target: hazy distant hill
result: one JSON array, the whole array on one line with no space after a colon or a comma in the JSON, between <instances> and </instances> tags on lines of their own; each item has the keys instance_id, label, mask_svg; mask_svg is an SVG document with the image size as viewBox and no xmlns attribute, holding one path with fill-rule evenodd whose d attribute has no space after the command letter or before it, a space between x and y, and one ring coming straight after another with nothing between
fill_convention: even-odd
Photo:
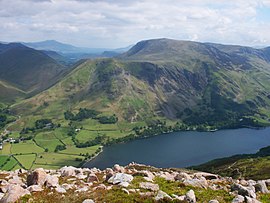
<instances>
[{"instance_id":1,"label":"hazy distant hill","mask_svg":"<svg viewBox=\"0 0 270 203\"><path fill-rule=\"evenodd\" d=\"M31 48L37 49L38 50L42 50L42 51L62 64L69 66L72 65L78 61L82 59L89 59L102 57L108 58L116 56L128 50L131 46L116 49L102 48L94 48L78 47L68 44L63 43L53 40L46 40L46 41L27 43L22 43L25 45Z\"/></svg>"},{"instance_id":2,"label":"hazy distant hill","mask_svg":"<svg viewBox=\"0 0 270 203\"><path fill-rule=\"evenodd\" d=\"M122 119L132 121L160 116L173 119L177 118L195 124L222 122L232 119L238 119L246 115L261 115L262 118L269 114L270 100L270 64L268 60L268 49L255 49L247 47L231 46L164 39L157 39L139 42L127 52L116 59L101 59L88 61L80 65L53 87L37 96L16 107L18 111L26 104L33 111L38 111L41 115L60 105L64 108L73 109L81 107L87 107L115 113ZM45 100L50 106L38 108ZM64 109L58 111L66 111Z\"/></svg>"},{"instance_id":3,"label":"hazy distant hill","mask_svg":"<svg viewBox=\"0 0 270 203\"><path fill-rule=\"evenodd\" d=\"M16 96L29 95L39 92L49 87L57 81L61 76L64 72L65 68L61 65L56 62L56 61L40 51L35 50L18 43L11 43L9 44L0 44L0 73L1 89L0 91L5 92L5 100L8 100L16 98Z\"/></svg>"},{"instance_id":4,"label":"hazy distant hill","mask_svg":"<svg viewBox=\"0 0 270 203\"><path fill-rule=\"evenodd\" d=\"M60 52L64 54L71 53L76 53L95 54L101 54L105 51L110 51L116 53L122 53L128 50L128 49L132 47L130 46L122 48L113 49L105 48L92 48L82 47L78 47L68 44L63 43L53 40L45 40L47 41L36 42L26 43L22 43L25 45L32 48L39 50L48 50L58 52Z\"/></svg>"}]
</instances>

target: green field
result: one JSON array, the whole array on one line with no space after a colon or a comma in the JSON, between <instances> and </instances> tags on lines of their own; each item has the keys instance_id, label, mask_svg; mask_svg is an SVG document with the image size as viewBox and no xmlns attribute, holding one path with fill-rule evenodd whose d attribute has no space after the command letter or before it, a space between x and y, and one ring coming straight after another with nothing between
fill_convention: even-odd
<instances>
[{"instance_id":1,"label":"green field","mask_svg":"<svg viewBox=\"0 0 270 203\"><path fill-rule=\"evenodd\" d=\"M92 140L99 135L99 132L97 131L81 130L80 131L76 136L76 138L77 138L79 142L84 142Z\"/></svg>"},{"instance_id":2,"label":"green field","mask_svg":"<svg viewBox=\"0 0 270 203\"><path fill-rule=\"evenodd\" d=\"M44 151L45 150L35 144L32 140L29 141L27 141L21 142L17 144L12 144L11 150L12 154L16 154L21 155L19 154L35 153L40 153ZM5 149L5 146L4 147Z\"/></svg>"},{"instance_id":3,"label":"green field","mask_svg":"<svg viewBox=\"0 0 270 203\"><path fill-rule=\"evenodd\" d=\"M6 163L8 158L10 157L8 156L0 156L0 164L1 166L5 164Z\"/></svg>"},{"instance_id":4,"label":"green field","mask_svg":"<svg viewBox=\"0 0 270 203\"><path fill-rule=\"evenodd\" d=\"M33 167L33 168L37 168L39 165L43 165L47 167L45 168L51 168L51 166L55 166L53 167L59 168L63 166L70 166L68 165L75 166L79 166L81 162L82 161L77 161L75 160L76 158L84 160L83 159L85 158L83 156L73 155L68 154L52 153L42 153L40 154L39 154Z\"/></svg>"},{"instance_id":5,"label":"green field","mask_svg":"<svg viewBox=\"0 0 270 203\"><path fill-rule=\"evenodd\" d=\"M54 135L56 138L61 140L66 138L69 137L67 133L68 133L68 128L62 127L63 128L58 128L54 130Z\"/></svg>"},{"instance_id":6,"label":"green field","mask_svg":"<svg viewBox=\"0 0 270 203\"><path fill-rule=\"evenodd\" d=\"M105 136L116 139L124 137L132 132L131 128L138 125L136 123L120 122L113 124L100 124L96 119L87 119L80 121L73 122L74 129L77 128L83 128L73 135L69 134L71 128L68 121L61 118L61 120L56 121L61 123L61 127L53 129L39 129L33 132L30 132L24 135L26 137L30 135L33 136L33 140L21 141L18 143L4 143L3 150L0 151L1 155L5 155L0 160L0 164L6 162L8 156L12 154L11 160L3 166L6 170L15 169L22 167L26 169L31 169L40 167L56 169L66 165L80 166L84 160L89 158L95 155L101 146L101 144L97 144L92 146L81 148L76 147L73 140L74 138L80 143L86 143L89 141L93 141L99 136ZM19 138L21 134L17 130L18 126L25 126L30 117L23 118L14 124L16 130L12 132L13 138ZM55 152L55 150L58 145L65 146L66 149L63 149ZM40 116L36 115L32 117L39 120ZM32 119L29 126L35 126ZM143 126L144 122L140 122L138 126Z\"/></svg>"},{"instance_id":7,"label":"green field","mask_svg":"<svg viewBox=\"0 0 270 203\"><path fill-rule=\"evenodd\" d=\"M14 138L15 139L20 137L20 133L18 131L14 131L14 133L13 131L9 137Z\"/></svg>"},{"instance_id":8,"label":"green field","mask_svg":"<svg viewBox=\"0 0 270 203\"><path fill-rule=\"evenodd\" d=\"M62 140L61 141L67 146L73 146L74 144L71 137L68 137Z\"/></svg>"},{"instance_id":9,"label":"green field","mask_svg":"<svg viewBox=\"0 0 270 203\"><path fill-rule=\"evenodd\" d=\"M15 167L18 163L12 156L11 158L10 156L9 161L7 161L7 163L0 169L3 170L7 170L8 171L14 169L14 165Z\"/></svg>"},{"instance_id":10,"label":"green field","mask_svg":"<svg viewBox=\"0 0 270 203\"><path fill-rule=\"evenodd\" d=\"M32 166L34 161L35 161L36 157L36 155L34 154L28 154L26 155L19 155L14 157L21 163L21 165L26 169L31 169Z\"/></svg>"},{"instance_id":11,"label":"green field","mask_svg":"<svg viewBox=\"0 0 270 203\"><path fill-rule=\"evenodd\" d=\"M102 131L101 134L104 134L110 137L111 138L116 138L114 139L124 137L128 135L131 131L127 132L122 131L118 130L114 131Z\"/></svg>"},{"instance_id":12,"label":"green field","mask_svg":"<svg viewBox=\"0 0 270 203\"><path fill-rule=\"evenodd\" d=\"M10 155L11 153L11 144L9 143L5 143L3 144L3 148L4 149L0 150L1 155Z\"/></svg>"},{"instance_id":13,"label":"green field","mask_svg":"<svg viewBox=\"0 0 270 203\"><path fill-rule=\"evenodd\" d=\"M38 145L44 149L48 149L50 153L51 152L55 152L54 151L57 145L63 145L63 143L58 140L60 139L57 139L54 133L54 132L49 131L51 132L43 132L39 133L35 136L35 140L37 144Z\"/></svg>"},{"instance_id":14,"label":"green field","mask_svg":"<svg viewBox=\"0 0 270 203\"><path fill-rule=\"evenodd\" d=\"M95 146L83 148L76 148L75 146L67 147L68 148L64 150L59 152L59 153L64 154L70 154L75 155L86 154L86 153L90 154L94 154L99 147L100 147L99 145L95 145Z\"/></svg>"}]
</instances>

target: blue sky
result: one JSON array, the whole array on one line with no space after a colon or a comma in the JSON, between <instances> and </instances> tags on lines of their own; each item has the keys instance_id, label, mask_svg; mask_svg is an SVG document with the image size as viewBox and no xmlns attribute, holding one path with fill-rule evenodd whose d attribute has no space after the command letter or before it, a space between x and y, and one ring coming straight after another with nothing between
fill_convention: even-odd
<instances>
[{"instance_id":1,"label":"blue sky","mask_svg":"<svg viewBox=\"0 0 270 203\"><path fill-rule=\"evenodd\" d=\"M182 40L191 40L205 42L212 42L228 44L236 44L252 46L270 46L270 0L220 0L218 1L208 0L134 0L130 1L126 0L11 0L0 0L0 41L40 41L50 39L85 47L102 47L111 48L124 47L137 42L141 40L155 38L170 38Z\"/></svg>"}]
</instances>

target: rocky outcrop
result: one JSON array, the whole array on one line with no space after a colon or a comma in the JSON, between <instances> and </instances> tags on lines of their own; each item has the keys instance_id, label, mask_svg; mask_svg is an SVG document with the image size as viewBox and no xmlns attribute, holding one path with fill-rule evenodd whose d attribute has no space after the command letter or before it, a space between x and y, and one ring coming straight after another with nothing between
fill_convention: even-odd
<instances>
[{"instance_id":1,"label":"rocky outcrop","mask_svg":"<svg viewBox=\"0 0 270 203\"><path fill-rule=\"evenodd\" d=\"M269 191L265 182L265 181L260 180L260 182L259 180L255 186L256 192L260 192L265 194L269 193Z\"/></svg>"},{"instance_id":2,"label":"rocky outcrop","mask_svg":"<svg viewBox=\"0 0 270 203\"><path fill-rule=\"evenodd\" d=\"M28 194L30 194L30 191L26 189L25 189L20 186L16 184L12 185L9 185L9 186L6 193L2 198L0 201L0 203L8 203L15 202L20 198Z\"/></svg>"},{"instance_id":3,"label":"rocky outcrop","mask_svg":"<svg viewBox=\"0 0 270 203\"><path fill-rule=\"evenodd\" d=\"M237 191L239 195L246 196L253 198L256 198L255 187L251 185L250 185L246 187L239 184L233 184L235 185L231 185L233 186L231 187L233 191Z\"/></svg>"},{"instance_id":4,"label":"rocky outcrop","mask_svg":"<svg viewBox=\"0 0 270 203\"><path fill-rule=\"evenodd\" d=\"M244 203L245 202L245 198L243 196L239 195L235 197L232 201L232 203Z\"/></svg>"},{"instance_id":5,"label":"rocky outcrop","mask_svg":"<svg viewBox=\"0 0 270 203\"><path fill-rule=\"evenodd\" d=\"M190 203L196 203L196 198L195 194L193 190L189 190L186 194L185 200Z\"/></svg>"},{"instance_id":6,"label":"rocky outcrop","mask_svg":"<svg viewBox=\"0 0 270 203\"><path fill-rule=\"evenodd\" d=\"M159 189L159 185L158 184L154 184L150 182L142 182L139 184L140 188L149 190L154 191L158 191Z\"/></svg>"},{"instance_id":7,"label":"rocky outcrop","mask_svg":"<svg viewBox=\"0 0 270 203\"><path fill-rule=\"evenodd\" d=\"M41 168L30 171L19 170L8 172L0 171L0 203L15 202L22 198L31 199L32 202L41 202L44 200L34 199L44 195L43 198L59 198L53 202L73 202L75 198L80 198L83 203L92 202L109 202L109 199L103 199L108 193L108 197L112 197L114 192L118 191L117 194L124 194L132 198L143 198L135 201L139 202L146 199L159 202L185 202L192 203L201 202L200 198L203 192L211 191L213 194L217 191L221 190L228 194L232 200L232 203L259 203L259 197L263 194L269 194L270 180L262 180L258 181L250 180L235 180L229 177L222 177L214 174L177 169L160 169L139 164L132 163L125 167L116 165L112 168L101 170L95 168L89 169L84 168L64 167L58 170L45 170ZM202 201L210 203L218 203L220 199L220 195L215 198L211 196L213 198ZM170 191L176 191L175 195ZM129 202L128 197L125 201ZM177 187L172 190L171 187ZM196 197L199 193L200 196Z\"/></svg>"},{"instance_id":8,"label":"rocky outcrop","mask_svg":"<svg viewBox=\"0 0 270 203\"><path fill-rule=\"evenodd\" d=\"M47 173L41 168L37 168L39 169L35 169L29 176L28 174L27 180L27 184L28 186L35 185L44 185L44 184L46 180Z\"/></svg>"},{"instance_id":9,"label":"rocky outcrop","mask_svg":"<svg viewBox=\"0 0 270 203\"><path fill-rule=\"evenodd\" d=\"M114 174L111 178L109 178L108 182L113 184L117 184L125 182L129 183L133 180L133 176L128 174L122 173L118 173Z\"/></svg>"},{"instance_id":10,"label":"rocky outcrop","mask_svg":"<svg viewBox=\"0 0 270 203\"><path fill-rule=\"evenodd\" d=\"M162 199L172 200L172 198L166 193L160 190L159 190L157 194L154 199L157 201L164 200Z\"/></svg>"}]
</instances>

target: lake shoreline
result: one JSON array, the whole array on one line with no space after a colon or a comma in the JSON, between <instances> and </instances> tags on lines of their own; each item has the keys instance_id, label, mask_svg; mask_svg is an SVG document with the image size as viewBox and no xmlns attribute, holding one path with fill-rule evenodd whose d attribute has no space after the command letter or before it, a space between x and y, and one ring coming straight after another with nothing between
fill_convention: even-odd
<instances>
[{"instance_id":1,"label":"lake shoreline","mask_svg":"<svg viewBox=\"0 0 270 203\"><path fill-rule=\"evenodd\" d=\"M249 130L256 130L256 131L268 129L267 127L255 128L250 128L244 127L246 128L228 129L221 129L217 131L213 132L201 132L192 130L186 131L171 132L159 134L154 136L144 137L140 137L132 140L116 143L113 144L108 146L103 146L107 148L106 149L114 148L118 145L119 147L121 143L121 146L128 144L138 141L141 142L143 142L143 140L147 140L150 138L162 137L162 135L168 134L172 134L174 137L174 133L180 133L191 134L196 133L194 134L201 133L209 133L209 135L211 135L218 132L222 132L221 134L227 133L227 131L240 130L244 130L242 131ZM104 151L103 149L101 154L101 152L96 155L93 157L88 161L86 161L83 165L83 167L88 167L89 163L92 164L90 163L96 162L103 158ZM232 155L237 155L238 153L234 154L225 154L221 156L216 157L209 159L197 164L194 165L196 165L208 162L217 158L225 158ZM189 167L193 165L191 164L189 166L185 166L185 167ZM260 147L255 150L258 150L262 147ZM137 161L135 160L130 160L133 161ZM116 159L115 162L116 163L117 163ZM270 141L269 144L270 146Z\"/></svg>"},{"instance_id":2,"label":"lake shoreline","mask_svg":"<svg viewBox=\"0 0 270 203\"><path fill-rule=\"evenodd\" d=\"M103 146L100 146L100 151L98 153L94 153L96 154L92 157L84 161L81 165L82 168L85 168L84 165L89 162L90 162L100 155L103 151Z\"/></svg>"}]
</instances>

